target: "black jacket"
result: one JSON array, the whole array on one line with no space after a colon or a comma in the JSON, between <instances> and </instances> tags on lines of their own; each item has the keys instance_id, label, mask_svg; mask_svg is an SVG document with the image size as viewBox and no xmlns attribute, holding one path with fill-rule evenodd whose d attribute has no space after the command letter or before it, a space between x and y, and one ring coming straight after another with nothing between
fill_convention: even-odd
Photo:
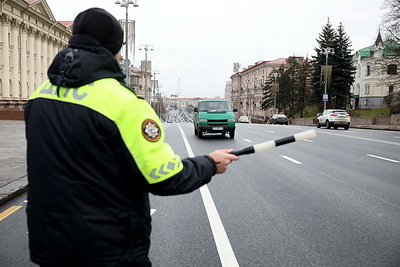
<instances>
[{"instance_id":1,"label":"black jacket","mask_svg":"<svg viewBox=\"0 0 400 267\"><path fill-rule=\"evenodd\" d=\"M148 256L150 243L151 219L148 191L161 196L188 193L209 182L215 173L215 165L206 155L181 160L164 141L162 126L151 107L144 100L140 99L123 84L124 76L112 54L93 39L83 35L77 35L72 37L68 48L60 52L55 58L48 71L49 81L38 88L27 104L25 112L27 145L28 185L28 203L27 210L31 259L35 263L52 266L151 266ZM144 122L150 121L156 137L143 128Z\"/></svg>"}]
</instances>

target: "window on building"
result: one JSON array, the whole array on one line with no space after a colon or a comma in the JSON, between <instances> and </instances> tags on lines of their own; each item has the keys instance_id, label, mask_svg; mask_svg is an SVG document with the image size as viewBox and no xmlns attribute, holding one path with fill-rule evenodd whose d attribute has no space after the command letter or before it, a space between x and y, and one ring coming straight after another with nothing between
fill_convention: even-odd
<instances>
[{"instance_id":1,"label":"window on building","mask_svg":"<svg viewBox=\"0 0 400 267\"><path fill-rule=\"evenodd\" d=\"M366 76L370 76L370 65L367 66L367 71Z\"/></svg>"},{"instance_id":2,"label":"window on building","mask_svg":"<svg viewBox=\"0 0 400 267\"><path fill-rule=\"evenodd\" d=\"M389 94L392 94L394 91L394 85L390 85L389 88Z\"/></svg>"},{"instance_id":3,"label":"window on building","mask_svg":"<svg viewBox=\"0 0 400 267\"><path fill-rule=\"evenodd\" d=\"M390 64L389 66L388 64L387 73L389 75L397 75L397 65L395 64Z\"/></svg>"},{"instance_id":4,"label":"window on building","mask_svg":"<svg viewBox=\"0 0 400 267\"><path fill-rule=\"evenodd\" d=\"M367 84L365 86L365 93L366 95L370 94L370 86L371 85Z\"/></svg>"}]
</instances>

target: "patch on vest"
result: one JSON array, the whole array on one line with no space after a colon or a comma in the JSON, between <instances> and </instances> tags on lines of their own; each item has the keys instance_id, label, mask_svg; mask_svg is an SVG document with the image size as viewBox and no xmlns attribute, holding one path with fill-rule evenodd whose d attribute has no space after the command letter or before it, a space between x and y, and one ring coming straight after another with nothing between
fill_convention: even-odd
<instances>
[{"instance_id":1,"label":"patch on vest","mask_svg":"<svg viewBox=\"0 0 400 267\"><path fill-rule=\"evenodd\" d=\"M159 140L161 136L160 128L156 122L154 120L150 119L146 119L142 124L142 132L145 139L151 142L155 142Z\"/></svg>"}]
</instances>

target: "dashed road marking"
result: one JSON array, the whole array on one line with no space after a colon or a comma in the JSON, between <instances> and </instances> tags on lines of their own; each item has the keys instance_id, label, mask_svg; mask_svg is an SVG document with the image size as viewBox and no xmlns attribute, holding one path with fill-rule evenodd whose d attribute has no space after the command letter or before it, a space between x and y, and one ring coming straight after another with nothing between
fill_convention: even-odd
<instances>
[{"instance_id":1,"label":"dashed road marking","mask_svg":"<svg viewBox=\"0 0 400 267\"><path fill-rule=\"evenodd\" d=\"M400 161L386 158L370 154L367 154L367 156L375 158L384 160L396 163L400 162Z\"/></svg>"},{"instance_id":2,"label":"dashed road marking","mask_svg":"<svg viewBox=\"0 0 400 267\"><path fill-rule=\"evenodd\" d=\"M284 155L281 155L281 157L286 159L296 164L303 164L303 163L289 157Z\"/></svg>"}]
</instances>

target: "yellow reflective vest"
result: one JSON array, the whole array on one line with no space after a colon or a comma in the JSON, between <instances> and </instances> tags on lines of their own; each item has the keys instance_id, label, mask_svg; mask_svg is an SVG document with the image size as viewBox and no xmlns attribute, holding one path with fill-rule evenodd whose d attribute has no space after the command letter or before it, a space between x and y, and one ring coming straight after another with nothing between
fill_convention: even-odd
<instances>
[{"instance_id":1,"label":"yellow reflective vest","mask_svg":"<svg viewBox=\"0 0 400 267\"><path fill-rule=\"evenodd\" d=\"M123 140L141 172L150 184L158 183L167 179L181 171L183 167L179 156L175 155L170 146L164 142L164 132L161 122L152 108L148 103L125 88L114 79L109 78L97 81L79 88L61 88L57 97L56 86L46 81L29 99L44 98L84 106L101 114L114 122L120 133Z\"/></svg>"}]
</instances>

